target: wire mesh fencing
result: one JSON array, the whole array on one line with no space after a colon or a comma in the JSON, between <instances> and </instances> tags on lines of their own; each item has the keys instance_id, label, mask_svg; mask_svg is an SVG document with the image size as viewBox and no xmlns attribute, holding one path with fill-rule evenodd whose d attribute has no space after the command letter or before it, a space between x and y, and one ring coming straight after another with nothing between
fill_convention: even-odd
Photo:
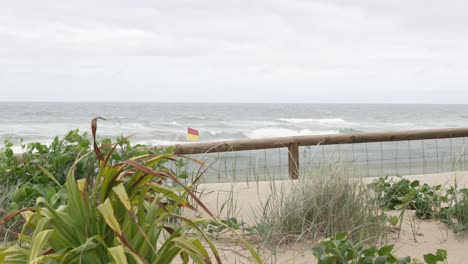
<instances>
[{"instance_id":1,"label":"wire mesh fencing","mask_svg":"<svg viewBox=\"0 0 468 264\"><path fill-rule=\"evenodd\" d=\"M387 142L358 143L352 144L299 146L299 175L306 173L311 167L327 165L339 165L352 166L354 171L358 173L357 177L371 177L428 174L465 170L467 155L465 150L468 143L468 138L449 138L445 139L434 139ZM183 168L172 168L186 171L190 178L194 178L202 172L205 172L202 178L204 182L222 182L253 181L288 179L288 148L283 148L235 151L186 155L191 158L199 160L207 164L203 166L189 160Z\"/></svg>"}]
</instances>

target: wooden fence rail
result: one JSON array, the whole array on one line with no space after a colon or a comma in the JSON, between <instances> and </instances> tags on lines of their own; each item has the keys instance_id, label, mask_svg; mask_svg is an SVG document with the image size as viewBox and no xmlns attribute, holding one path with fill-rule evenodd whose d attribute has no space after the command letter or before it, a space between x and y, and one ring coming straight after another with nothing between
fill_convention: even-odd
<instances>
[{"instance_id":1,"label":"wooden fence rail","mask_svg":"<svg viewBox=\"0 0 468 264\"><path fill-rule=\"evenodd\" d=\"M289 176L293 179L297 179L299 175L299 146L327 145L363 143L380 142L405 141L418 140L451 138L468 137L468 128L452 128L450 129L417 130L411 131L385 132L371 133L343 134L321 135L283 137L262 139L249 139L215 142L179 144L173 145L176 154L194 154L239 151L280 148L288 148L288 157Z\"/></svg>"}]
</instances>

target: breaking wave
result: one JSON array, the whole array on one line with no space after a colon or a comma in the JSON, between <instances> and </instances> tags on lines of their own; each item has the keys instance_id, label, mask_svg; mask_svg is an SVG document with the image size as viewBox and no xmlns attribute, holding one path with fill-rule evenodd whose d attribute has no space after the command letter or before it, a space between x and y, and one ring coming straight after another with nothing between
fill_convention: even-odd
<instances>
[{"instance_id":1,"label":"breaking wave","mask_svg":"<svg viewBox=\"0 0 468 264\"><path fill-rule=\"evenodd\" d=\"M345 119L337 118L327 118L317 119L299 118L280 118L279 120L284 122L296 124L307 123L312 123L331 124L335 124L340 125L349 124L351 123L344 120Z\"/></svg>"},{"instance_id":2,"label":"breaking wave","mask_svg":"<svg viewBox=\"0 0 468 264\"><path fill-rule=\"evenodd\" d=\"M247 132L243 133L249 138L256 139L261 138L282 137L289 136L312 135L336 134L340 133L338 132L340 131L332 130L310 130L308 129L296 130L281 128L260 128L262 129L257 129Z\"/></svg>"}]
</instances>

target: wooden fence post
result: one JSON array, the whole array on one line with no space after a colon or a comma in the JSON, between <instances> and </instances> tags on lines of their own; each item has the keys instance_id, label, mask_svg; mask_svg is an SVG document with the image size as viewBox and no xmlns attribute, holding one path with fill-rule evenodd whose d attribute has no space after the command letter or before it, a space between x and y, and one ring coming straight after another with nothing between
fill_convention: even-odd
<instances>
[{"instance_id":1,"label":"wooden fence post","mask_svg":"<svg viewBox=\"0 0 468 264\"><path fill-rule=\"evenodd\" d=\"M297 143L290 143L288 147L288 161L289 175L291 179L298 179L299 175L299 147Z\"/></svg>"}]
</instances>

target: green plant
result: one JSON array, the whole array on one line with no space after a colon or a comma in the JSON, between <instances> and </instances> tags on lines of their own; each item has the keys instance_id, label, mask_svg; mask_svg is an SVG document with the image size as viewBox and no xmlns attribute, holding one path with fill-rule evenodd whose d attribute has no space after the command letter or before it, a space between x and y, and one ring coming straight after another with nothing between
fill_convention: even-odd
<instances>
[{"instance_id":1,"label":"green plant","mask_svg":"<svg viewBox=\"0 0 468 264\"><path fill-rule=\"evenodd\" d=\"M8 198L2 207L6 211L18 210L30 207L34 205L38 197L44 197L54 207L59 206L66 197L62 188L66 175L77 158L88 152L92 144L87 133L81 133L76 129L68 132L63 138L55 137L51 144L47 145L37 142L21 143L22 153L13 153L13 143L6 141L0 152L0 184L9 190L5 194ZM137 156L149 153L146 147L138 145L133 147L127 139L120 138L116 151L112 151L113 144L110 139L103 139L100 143L103 153L113 152L108 163L115 164L131 156ZM88 182L92 184L93 176L98 168L98 163L96 157L92 155L85 155L75 166L75 174L79 178L86 178ZM13 226L5 226L0 232L6 242L11 239L9 235L4 235L2 231L13 232L20 232ZM16 217L14 221L9 222L16 226L23 221L21 217ZM183 160L178 160L176 164L183 164ZM165 153L172 153L169 148ZM164 153L159 150L154 153Z\"/></svg>"},{"instance_id":2,"label":"green plant","mask_svg":"<svg viewBox=\"0 0 468 264\"><path fill-rule=\"evenodd\" d=\"M77 165L86 155L75 161L67 176L65 184L66 202L55 209L43 196L38 198L35 207L14 212L7 216L3 223L21 213L25 218L26 222L17 242L13 245L0 249L0 263L170 263L179 256L183 263L211 263L211 259L221 262L217 249L200 226L208 221L216 221L215 217L195 195L190 188L185 185L162 165L167 161L176 158L171 154L147 154L129 159L112 165L109 161L113 151L103 154L95 140L94 148L99 164L99 170L91 184L85 177L76 181ZM180 215L180 208L194 208L187 200L189 195L212 219L189 219ZM261 263L260 258L248 243L244 243L257 263ZM174 182L181 188L175 188L167 184L168 179ZM94 139L97 119L93 119L92 125ZM244 242L243 237L238 238Z\"/></svg>"},{"instance_id":3,"label":"green plant","mask_svg":"<svg viewBox=\"0 0 468 264\"><path fill-rule=\"evenodd\" d=\"M230 218L224 219L220 219L216 221L209 221L202 225L203 229L210 234L214 235L216 237L220 234L224 232L227 232L232 230L243 231L247 229L246 223L234 217Z\"/></svg>"},{"instance_id":4,"label":"green plant","mask_svg":"<svg viewBox=\"0 0 468 264\"><path fill-rule=\"evenodd\" d=\"M386 219L389 224L394 227L398 225L399 221L399 217L397 216L387 216L387 219Z\"/></svg>"},{"instance_id":5,"label":"green plant","mask_svg":"<svg viewBox=\"0 0 468 264\"><path fill-rule=\"evenodd\" d=\"M448 263L447 260L447 251L443 249L437 249L436 254L429 253L424 255L424 259L427 264L435 264L440 262L444 263Z\"/></svg>"},{"instance_id":6,"label":"green plant","mask_svg":"<svg viewBox=\"0 0 468 264\"><path fill-rule=\"evenodd\" d=\"M442 187L441 185L431 186L427 184L420 185L420 181L417 180L411 181L407 179L388 180L388 177L381 177L373 182L370 186L371 186L377 195L382 207L392 210L397 210L406 209L415 210L416 216L421 219L432 219L437 212L444 198L440 195Z\"/></svg>"},{"instance_id":7,"label":"green plant","mask_svg":"<svg viewBox=\"0 0 468 264\"><path fill-rule=\"evenodd\" d=\"M442 187L441 185L431 186L424 184L418 188L418 193L414 199L414 207L416 211L416 216L421 219L430 219L434 218L436 213L438 213L442 203L443 199L440 194Z\"/></svg>"},{"instance_id":8,"label":"green plant","mask_svg":"<svg viewBox=\"0 0 468 264\"><path fill-rule=\"evenodd\" d=\"M421 219L438 219L450 226L456 234L468 230L468 193L467 189L458 189L456 184L448 188L444 188L440 185L431 186L427 184L420 185L420 181L410 181L406 179L401 179L396 181L390 180L385 176L376 180L370 185L376 193L382 207L389 209L402 210L399 216L400 226L401 226L406 210L415 210L415 216Z\"/></svg>"},{"instance_id":9,"label":"green plant","mask_svg":"<svg viewBox=\"0 0 468 264\"><path fill-rule=\"evenodd\" d=\"M18 210L23 207L19 205L26 205L30 203L28 202L34 200L38 197L43 197L50 202L52 206L57 207L61 202L64 197L60 192L62 186L56 186L52 185L33 183L27 182L18 186L15 190L11 192L11 202L8 206L8 210Z\"/></svg>"},{"instance_id":10,"label":"green plant","mask_svg":"<svg viewBox=\"0 0 468 264\"><path fill-rule=\"evenodd\" d=\"M354 243L349 240L346 233L341 232L332 237L326 239L320 242L318 246L313 247L312 251L319 264L340 264L344 263L357 264L374 264L396 263L400 264L409 263L424 263L408 256L399 258L392 254L393 249L393 245L385 245L381 247L369 246L360 241ZM424 255L424 261L428 264L435 264L440 262L447 263L447 251L439 248L435 254L428 254Z\"/></svg>"},{"instance_id":11,"label":"green plant","mask_svg":"<svg viewBox=\"0 0 468 264\"><path fill-rule=\"evenodd\" d=\"M58 205L63 197L62 188L61 186L64 182L66 173L79 155L89 149L90 143L86 133L80 134L78 130L72 130L62 138L55 137L51 144L47 145L36 142L26 144L21 142L21 154L13 152L13 144L8 141L4 141L4 146L0 148L0 185L4 186L9 191L4 194L8 197L2 207L6 211L18 210L32 206L37 198L41 196L46 198L54 205ZM92 156L83 159L75 168L81 177L95 171L97 167L95 160ZM17 217L14 222L13 226L4 226L2 230L8 233L20 232L14 227L21 223L21 218ZM6 241L10 240L10 236L4 234L0 232Z\"/></svg>"},{"instance_id":12,"label":"green plant","mask_svg":"<svg viewBox=\"0 0 468 264\"><path fill-rule=\"evenodd\" d=\"M419 181L411 181L407 179L400 178L396 181L392 179L388 180L388 177L380 177L371 184L370 185L376 193L379 200L382 206L388 209L393 210L397 209L396 207L404 203L409 197L411 202L417 194L416 189L420 183ZM409 209L414 209L414 204L407 204L412 207Z\"/></svg>"},{"instance_id":13,"label":"green plant","mask_svg":"<svg viewBox=\"0 0 468 264\"><path fill-rule=\"evenodd\" d=\"M67 172L79 155L89 151L90 143L86 133L80 134L78 130L72 130L65 135L61 140L56 136L51 144L47 145L36 142L25 144L21 144L22 154L15 155L12 149L13 143L6 141L3 148L0 149L0 183L9 186L14 186L15 190L11 193L12 202L6 208L12 210L30 206L34 204L36 197L43 196L51 199L64 182ZM77 174L83 177L92 173L97 169L95 158L90 155L79 162L76 166Z\"/></svg>"},{"instance_id":14,"label":"green plant","mask_svg":"<svg viewBox=\"0 0 468 264\"><path fill-rule=\"evenodd\" d=\"M453 186L447 191L450 196L450 200L448 202L448 206L442 208L441 212L437 217L448 225L453 229L454 233L459 233L468 230L468 189L457 189L456 186Z\"/></svg>"},{"instance_id":15,"label":"green plant","mask_svg":"<svg viewBox=\"0 0 468 264\"><path fill-rule=\"evenodd\" d=\"M256 224L254 228L260 236L261 240L271 244L285 243L302 239L317 240L330 236L342 230L349 231L353 239L364 237L375 240L380 239L384 232L385 218L376 201L372 196L368 187L359 180L352 177L352 168L329 165L312 170L307 173L303 173L299 179L280 189L272 182L271 187L271 194L263 204L257 216Z\"/></svg>"}]
</instances>

